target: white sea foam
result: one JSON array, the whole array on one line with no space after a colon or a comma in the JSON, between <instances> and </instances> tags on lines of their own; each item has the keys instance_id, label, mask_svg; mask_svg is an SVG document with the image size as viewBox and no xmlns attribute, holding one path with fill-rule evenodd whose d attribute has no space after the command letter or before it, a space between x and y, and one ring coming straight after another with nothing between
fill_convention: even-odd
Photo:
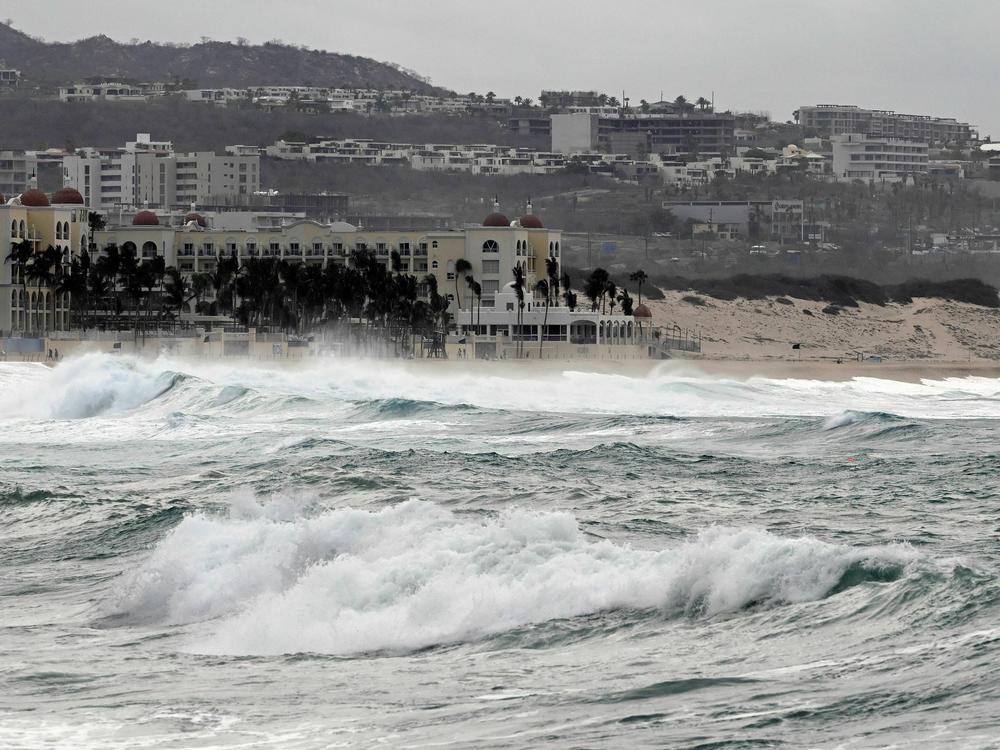
<instances>
[{"instance_id":1,"label":"white sea foam","mask_svg":"<svg viewBox=\"0 0 1000 750\"><path fill-rule=\"evenodd\" d=\"M493 372L480 368L416 366L403 363L354 360L312 360L292 367L162 359L152 361L93 354L69 360L40 375L38 366L7 364L0 372L0 397L15 406L5 415L50 418L74 418L118 413L156 402L173 372L196 375L200 386L187 389L188 401L175 406L196 413L204 409L233 409L241 389L247 389L263 400L302 396L325 408L347 403L397 399L433 402L448 406L464 404L490 409L589 414L665 415L685 417L768 416L832 416L845 412L885 412L913 418L1000 418L1000 380L980 377L952 378L909 383L861 377L846 382L756 378L743 381L657 370L640 377L591 372L525 369L519 374L507 367Z\"/></svg>"},{"instance_id":2,"label":"white sea foam","mask_svg":"<svg viewBox=\"0 0 1000 750\"><path fill-rule=\"evenodd\" d=\"M758 529L712 528L674 547L655 552L587 538L570 514L517 510L489 520L464 518L430 502L411 501L375 512L357 509L339 509L307 514L297 513L295 499L285 498L278 504L241 501L228 517L197 514L185 518L123 584L109 610L136 619L168 624L203 622L190 648L198 653L265 654L308 652L347 654L378 650L401 650L468 640L530 624L621 608L661 608L669 614L713 615L736 611L751 603L767 606L815 600L826 596L852 565L901 567L916 558L908 547L851 548L808 538L786 539Z\"/></svg>"}]
</instances>

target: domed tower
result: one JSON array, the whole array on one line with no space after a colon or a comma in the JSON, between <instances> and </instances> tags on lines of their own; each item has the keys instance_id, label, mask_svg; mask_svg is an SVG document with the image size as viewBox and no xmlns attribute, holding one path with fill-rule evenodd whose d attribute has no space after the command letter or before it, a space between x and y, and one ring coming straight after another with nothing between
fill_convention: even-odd
<instances>
[{"instance_id":1,"label":"domed tower","mask_svg":"<svg viewBox=\"0 0 1000 750\"><path fill-rule=\"evenodd\" d=\"M483 221L482 225L485 227L510 227L510 222L507 216L500 212L499 200L494 196L493 208L493 212L488 215Z\"/></svg>"},{"instance_id":2,"label":"domed tower","mask_svg":"<svg viewBox=\"0 0 1000 750\"><path fill-rule=\"evenodd\" d=\"M83 197L79 191L71 187L63 187L55 192L52 197L51 201L53 205L84 205L85 202Z\"/></svg>"},{"instance_id":3,"label":"domed tower","mask_svg":"<svg viewBox=\"0 0 1000 750\"><path fill-rule=\"evenodd\" d=\"M160 223L156 214L148 210L144 210L137 213L132 220L132 226L158 226Z\"/></svg>"},{"instance_id":4,"label":"domed tower","mask_svg":"<svg viewBox=\"0 0 1000 750\"><path fill-rule=\"evenodd\" d=\"M48 197L40 190L36 188L31 188L20 195L20 202L22 206L33 207L47 207L51 205Z\"/></svg>"},{"instance_id":5,"label":"domed tower","mask_svg":"<svg viewBox=\"0 0 1000 750\"><path fill-rule=\"evenodd\" d=\"M539 218L533 214L533 206L529 197L526 207L526 214L519 219L520 227L532 229L541 229L545 227Z\"/></svg>"}]
</instances>

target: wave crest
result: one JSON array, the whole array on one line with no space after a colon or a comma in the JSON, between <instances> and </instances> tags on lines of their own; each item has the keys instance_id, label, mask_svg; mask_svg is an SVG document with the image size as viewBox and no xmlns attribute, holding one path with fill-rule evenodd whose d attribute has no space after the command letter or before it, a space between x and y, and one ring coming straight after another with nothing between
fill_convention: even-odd
<instances>
[{"instance_id":1,"label":"wave crest","mask_svg":"<svg viewBox=\"0 0 1000 750\"><path fill-rule=\"evenodd\" d=\"M210 620L190 648L198 653L267 654L309 652L339 654L412 649L479 638L530 624L618 609L661 609L668 615L710 616L742 609L816 600L865 580L892 580L916 555L906 547L851 548L808 538L786 539L758 529L711 528L669 550L649 551L587 538L571 514L517 510L486 520L458 515L430 502L411 501L376 512L358 509L325 510L309 516L298 515L296 501L286 499L277 505L245 503L228 517L199 514L186 517L121 588L111 610L117 618L178 624Z\"/></svg>"}]
</instances>

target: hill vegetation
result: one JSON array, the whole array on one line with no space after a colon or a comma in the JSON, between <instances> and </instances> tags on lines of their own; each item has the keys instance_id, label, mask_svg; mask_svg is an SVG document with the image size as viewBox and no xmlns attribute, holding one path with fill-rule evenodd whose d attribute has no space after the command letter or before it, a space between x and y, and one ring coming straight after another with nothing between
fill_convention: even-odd
<instances>
[{"instance_id":1,"label":"hill vegetation","mask_svg":"<svg viewBox=\"0 0 1000 750\"><path fill-rule=\"evenodd\" d=\"M56 86L76 82L89 77L114 77L138 81L188 81L199 87L244 87L256 85L306 85L340 87L396 88L431 93L443 93L415 74L393 65L362 57L302 48L274 41L259 45L208 40L192 45L162 44L149 41L124 44L101 35L69 43L51 43L32 37L5 24L0 24L0 59L21 70L28 83Z\"/></svg>"},{"instance_id":2,"label":"hill vegetation","mask_svg":"<svg viewBox=\"0 0 1000 750\"><path fill-rule=\"evenodd\" d=\"M335 138L369 138L408 142L506 143L520 145L518 138L492 117L457 117L446 115L373 116L351 113L310 114L281 110L269 112L249 107L220 107L187 101L177 96L160 97L146 102L65 102L17 97L3 98L2 147L7 148L36 149L90 146L116 146L134 138L137 132L150 132L157 140L171 140L179 150L220 150L230 144L266 145L283 136L320 135Z\"/></svg>"},{"instance_id":3,"label":"hill vegetation","mask_svg":"<svg viewBox=\"0 0 1000 750\"><path fill-rule=\"evenodd\" d=\"M1000 299L997 288L978 279L970 278L935 281L915 279L898 284L882 285L866 280L846 276L824 275L808 278L801 278L778 274L757 275L740 274L724 278L687 278L679 276L652 277L651 282L663 289L682 291L692 290L706 296L722 300L745 299L762 299L768 297L788 297L803 300L828 302L841 307L857 307L859 302L881 305L893 302L907 304L917 297L942 299L994 308L1000 307Z\"/></svg>"}]
</instances>

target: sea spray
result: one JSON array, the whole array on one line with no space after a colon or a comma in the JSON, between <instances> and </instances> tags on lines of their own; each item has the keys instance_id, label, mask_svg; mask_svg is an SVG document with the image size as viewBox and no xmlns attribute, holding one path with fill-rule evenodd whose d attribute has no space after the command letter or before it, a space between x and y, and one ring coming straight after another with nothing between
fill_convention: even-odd
<instances>
[{"instance_id":1,"label":"sea spray","mask_svg":"<svg viewBox=\"0 0 1000 750\"><path fill-rule=\"evenodd\" d=\"M514 411L532 414L587 414L692 417L832 416L846 412L869 412L930 419L1000 417L1000 384L993 379L969 377L910 383L861 377L842 382L759 378L740 380L696 375L659 366L642 376L563 370L546 366L515 368L499 363L494 370L485 364L381 362L331 358L288 363L241 363L163 358L147 361L121 356L90 354L66 360L51 370L20 381L15 377L0 377L0 393L14 397L16 415L47 418L82 418L134 409L155 401L184 378L193 378L212 392L190 389L188 405L179 399L175 409L241 408L249 391L256 395L252 405L285 404L284 399L301 399L316 403L353 404L388 415L434 407Z\"/></svg>"},{"instance_id":2,"label":"sea spray","mask_svg":"<svg viewBox=\"0 0 1000 750\"><path fill-rule=\"evenodd\" d=\"M344 508L297 516L288 497L277 504L248 505L244 500L230 516L198 513L187 518L157 546L147 561L122 584L112 608L116 615L140 621L179 624L214 619L189 646L195 652L233 654L272 654L306 652L342 654L384 650L403 650L473 639L525 625L616 609L661 609L666 616L709 616L737 611L749 605L770 606L821 599L837 587L848 570L869 570L873 579L893 578L917 556L903 545L858 549L807 538L786 539L759 529L710 528L674 548L646 551L606 540L590 541L571 514L514 509L487 520L469 520L430 502L410 501L377 511Z\"/></svg>"}]
</instances>

